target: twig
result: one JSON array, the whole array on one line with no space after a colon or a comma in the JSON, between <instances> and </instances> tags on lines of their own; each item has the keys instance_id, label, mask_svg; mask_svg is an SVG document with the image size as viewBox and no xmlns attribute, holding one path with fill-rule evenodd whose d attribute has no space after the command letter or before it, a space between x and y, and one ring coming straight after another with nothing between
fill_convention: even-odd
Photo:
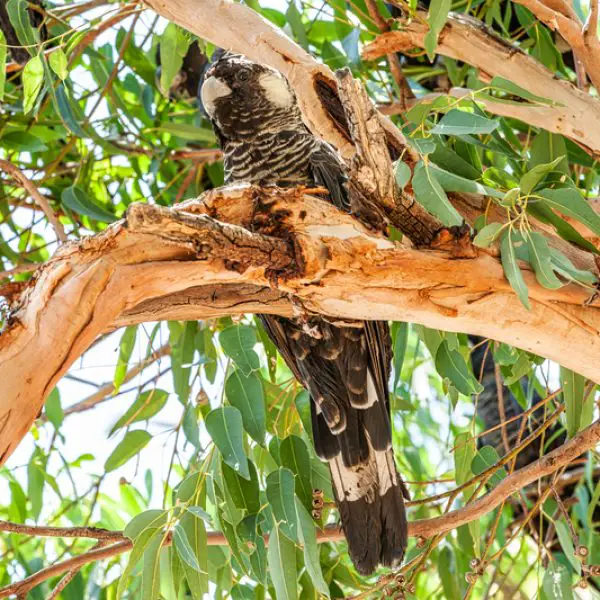
<instances>
[{"instance_id":1,"label":"twig","mask_svg":"<svg viewBox=\"0 0 600 600\"><path fill-rule=\"evenodd\" d=\"M82 412L91 409L108 398L114 392L115 388L114 383L110 382L103 385L95 392L83 400L71 406L64 411L65 416L76 413ZM170 345L166 344L155 351L149 356L141 361L127 372L122 383L127 383L149 366L161 358L170 354L171 350Z\"/></svg>"},{"instance_id":2,"label":"twig","mask_svg":"<svg viewBox=\"0 0 600 600\"><path fill-rule=\"evenodd\" d=\"M54 229L58 238L62 243L67 240L63 227L49 205L48 200L42 195L34 184L22 173L20 169L8 161L0 158L0 168L2 169L23 187L36 202L43 212Z\"/></svg>"},{"instance_id":3,"label":"twig","mask_svg":"<svg viewBox=\"0 0 600 600\"><path fill-rule=\"evenodd\" d=\"M506 416L503 389L503 384L500 371L500 366L496 363L494 363L494 370L499 412L501 428L501 434L506 454L510 453L510 447L506 425ZM526 421L523 418L521 425Z\"/></svg>"},{"instance_id":4,"label":"twig","mask_svg":"<svg viewBox=\"0 0 600 600\"><path fill-rule=\"evenodd\" d=\"M121 532L108 530L103 528L87 527L61 527L39 526L32 526L20 524L8 521L0 520L0 531L11 533L43 537L59 537L82 538L90 538L98 540L120 540L124 537Z\"/></svg>"}]
</instances>

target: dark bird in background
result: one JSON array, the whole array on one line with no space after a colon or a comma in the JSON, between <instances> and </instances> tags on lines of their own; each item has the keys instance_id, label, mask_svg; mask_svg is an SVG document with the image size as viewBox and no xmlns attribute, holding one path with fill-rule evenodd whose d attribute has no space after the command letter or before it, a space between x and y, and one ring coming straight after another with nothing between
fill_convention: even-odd
<instances>
[{"instance_id":1,"label":"dark bird in background","mask_svg":"<svg viewBox=\"0 0 600 600\"><path fill-rule=\"evenodd\" d=\"M314 444L318 456L329 463L335 495L351 558L360 573L369 574L380 564L393 567L401 563L407 543L407 523L404 502L406 490L396 468L393 456L388 384L391 361L391 341L387 322L375 321L356 322L345 326L335 325L320 317L301 320L261 314L260 320L290 369L310 394ZM285 186L310 185L328 188L330 201L341 210L349 211L350 203L346 186L345 167L334 149L310 133L303 121L293 90L282 74L266 66L255 63L240 55L225 53L207 69L201 92L201 102L211 121L224 154L225 181Z\"/></svg>"}]
</instances>

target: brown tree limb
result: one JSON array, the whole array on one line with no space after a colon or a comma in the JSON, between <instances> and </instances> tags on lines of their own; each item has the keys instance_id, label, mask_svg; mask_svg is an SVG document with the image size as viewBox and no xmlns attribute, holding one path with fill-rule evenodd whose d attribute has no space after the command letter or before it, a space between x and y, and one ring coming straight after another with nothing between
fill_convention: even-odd
<instances>
[{"instance_id":1,"label":"brown tree limb","mask_svg":"<svg viewBox=\"0 0 600 600\"><path fill-rule=\"evenodd\" d=\"M409 523L409 536L427 538L438 536L476 519L483 517L504 502L513 494L535 481L554 472L578 458L583 453L596 447L600 442L600 419L582 431L568 442L538 460L523 468L510 474L488 493L465 506L436 518L416 520ZM100 548L96 548L77 556L44 568L23 580L0 589L0 598L27 592L44 581L81 567L86 564L115 556L131 550L134 544L119 531L109 532L116 543ZM321 543L344 540L343 532L336 526L317 531L317 542ZM58 528L28 527L29 531L25 531L25 526L17 526L23 528L19 533L30 533L35 536L37 532L52 530L51 535L60 530L66 535L71 537L71 532L83 528ZM223 534L216 532L208 532L207 537L207 545L227 545L227 540ZM171 536L166 534L164 545L170 545L172 541ZM100 538L96 535L89 536L99 539L112 539Z\"/></svg>"},{"instance_id":2,"label":"brown tree limb","mask_svg":"<svg viewBox=\"0 0 600 600\"><path fill-rule=\"evenodd\" d=\"M85 411L90 409L105 401L115 390L114 382L108 382L98 388L95 392L83 400L69 407L64 410L64 416ZM123 380L123 384L129 382L143 371L149 366L164 356L168 356L171 352L171 348L169 344L165 344L126 372Z\"/></svg>"},{"instance_id":3,"label":"brown tree limb","mask_svg":"<svg viewBox=\"0 0 600 600\"><path fill-rule=\"evenodd\" d=\"M552 72L522 50L490 32L481 22L468 16L452 13L440 35L436 52L472 65L479 69L481 78L486 80L496 76L509 80L539 97L552 100L553 106L524 103L528 111L521 110L513 116L524 119L539 114L533 124L571 138L595 153L600 155L600 100L584 92L568 81L556 78ZM363 49L363 58L370 60L383 56L391 52L405 52L416 47L423 48L428 27L424 20L426 16L425 11L418 11L419 17L409 22L402 21L400 29L382 34ZM501 106L497 110L508 110Z\"/></svg>"},{"instance_id":4,"label":"brown tree limb","mask_svg":"<svg viewBox=\"0 0 600 600\"><path fill-rule=\"evenodd\" d=\"M0 159L0 169L4 170L7 174L19 184L35 201L43 212L55 231L57 237L61 242L65 242L67 238L62 225L54 213L47 200L39 191L32 181L23 174L20 169L7 160Z\"/></svg>"},{"instance_id":5,"label":"brown tree limb","mask_svg":"<svg viewBox=\"0 0 600 600\"><path fill-rule=\"evenodd\" d=\"M0 463L6 460L30 427L57 380L100 334L126 324L167 319L200 320L217 316L260 312L288 316L300 311L344 319L405 320L444 330L467 332L491 338L540 354L597 381L600 352L600 312L596 304L584 305L590 294L573 284L551 291L538 285L532 273L524 272L533 310L524 309L505 278L499 260L483 252L475 260L455 260L447 253L397 247L385 238L368 231L353 218L301 189L256 188L247 185L208 191L201 200L182 203L179 211L143 204L131 205L126 220L113 224L101 233L64 246L34 275L0 337L0 381L4 382L0 403Z\"/></svg>"}]
</instances>

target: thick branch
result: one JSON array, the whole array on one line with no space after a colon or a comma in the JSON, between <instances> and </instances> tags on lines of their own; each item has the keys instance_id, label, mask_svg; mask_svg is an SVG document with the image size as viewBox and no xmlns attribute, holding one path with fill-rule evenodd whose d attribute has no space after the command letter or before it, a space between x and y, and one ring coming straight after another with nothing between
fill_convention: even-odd
<instances>
[{"instance_id":1,"label":"thick branch","mask_svg":"<svg viewBox=\"0 0 600 600\"><path fill-rule=\"evenodd\" d=\"M561 363L597 382L600 353L600 312L594 304L584 307L588 292L571 284L555 291L540 287L531 273L525 273L533 309L527 312L513 293L497 260L486 253L470 261L454 260L446 253L397 247L388 240L367 231L355 219L301 190L260 189L242 186L206 192L202 202L186 202L176 211L148 205L132 205L126 220L113 225L100 234L66 245L35 275L0 338L0 378L4 388L0 400L0 460L4 462L29 429L56 382L101 333L129 323L165 319L199 320L216 316L257 312L286 315L302 310L347 319L404 320L446 330L473 333L515 345ZM262 233L252 233L243 227L259 228Z\"/></svg>"},{"instance_id":2,"label":"thick branch","mask_svg":"<svg viewBox=\"0 0 600 600\"><path fill-rule=\"evenodd\" d=\"M565 80L556 78L550 70L515 46L490 32L481 22L464 15L451 14L440 36L437 50L439 54L463 61L478 68L485 79L497 76L512 81L537 96L554 101L554 106L526 104L530 110L526 113L521 111L518 118L527 118L537 110L539 115L533 125L540 125L549 130L569 137L600 155L600 101ZM402 28L381 35L364 49L363 56L367 59L375 59L390 52L405 51L418 47L424 47L424 38L428 31L425 11L418 11L418 18L408 22L402 22Z\"/></svg>"}]
</instances>

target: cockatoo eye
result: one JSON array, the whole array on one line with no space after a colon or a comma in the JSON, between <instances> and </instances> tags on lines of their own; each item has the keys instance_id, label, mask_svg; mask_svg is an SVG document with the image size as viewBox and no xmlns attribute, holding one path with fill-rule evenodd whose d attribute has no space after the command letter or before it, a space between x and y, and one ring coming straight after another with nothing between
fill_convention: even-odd
<instances>
[{"instance_id":1,"label":"cockatoo eye","mask_svg":"<svg viewBox=\"0 0 600 600\"><path fill-rule=\"evenodd\" d=\"M236 75L236 79L241 82L245 82L249 80L250 76L250 74L248 70L244 69L239 71L238 71Z\"/></svg>"}]
</instances>

